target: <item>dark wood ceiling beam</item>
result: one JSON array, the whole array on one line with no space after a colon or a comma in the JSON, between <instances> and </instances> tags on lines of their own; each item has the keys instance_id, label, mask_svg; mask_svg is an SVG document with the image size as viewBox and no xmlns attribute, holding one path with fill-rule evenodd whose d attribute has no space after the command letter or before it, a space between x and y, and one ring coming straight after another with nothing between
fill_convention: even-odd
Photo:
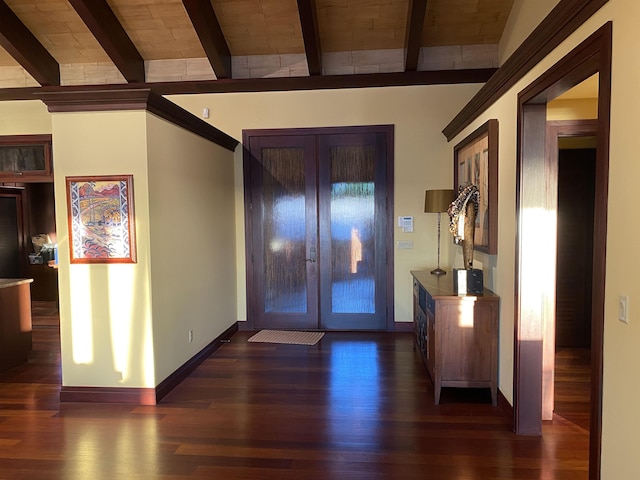
<instances>
[{"instance_id":1,"label":"dark wood ceiling beam","mask_svg":"<svg viewBox=\"0 0 640 480\"><path fill-rule=\"evenodd\" d=\"M184 6L217 78L219 79L232 78L231 53L210 0L181 0Z\"/></svg>"},{"instance_id":2,"label":"dark wood ceiling beam","mask_svg":"<svg viewBox=\"0 0 640 480\"><path fill-rule=\"evenodd\" d=\"M351 88L361 88L395 86L434 85L468 83L484 83L496 72L496 68L481 69L380 73L345 75L323 75L304 77L292 77L224 80L199 82L165 83L158 83L150 84L154 91L163 95L176 94L249 92L317 90Z\"/></svg>"},{"instance_id":3,"label":"dark wood ceiling beam","mask_svg":"<svg viewBox=\"0 0 640 480\"><path fill-rule=\"evenodd\" d=\"M310 75L322 75L322 54L319 33L315 0L297 0L299 14L309 72Z\"/></svg>"},{"instance_id":4,"label":"dark wood ceiling beam","mask_svg":"<svg viewBox=\"0 0 640 480\"><path fill-rule=\"evenodd\" d=\"M410 0L409 4L407 24L407 31L405 39L405 52L406 50L405 67L405 71L416 71L418 66L419 54L421 46L422 36L426 12L427 0Z\"/></svg>"},{"instance_id":5,"label":"dark wood ceiling beam","mask_svg":"<svg viewBox=\"0 0 640 480\"><path fill-rule=\"evenodd\" d=\"M7 5L4 1L0 0L0 45L42 86L55 86L60 85L60 73L59 64Z\"/></svg>"},{"instance_id":6,"label":"dark wood ceiling beam","mask_svg":"<svg viewBox=\"0 0 640 480\"><path fill-rule=\"evenodd\" d=\"M70 3L123 76L128 83L145 82L144 60L109 6L106 0L69 0Z\"/></svg>"},{"instance_id":7,"label":"dark wood ceiling beam","mask_svg":"<svg viewBox=\"0 0 640 480\"><path fill-rule=\"evenodd\" d=\"M72 90L77 94L83 91L92 91L97 89L104 92L140 88L148 88L161 95L182 94L285 91L289 91L398 86L433 85L471 83L485 83L497 70L493 68L483 69L407 72L297 77L286 77L251 79L234 79L181 82L166 82L135 84L118 84L39 88L14 88L0 89L0 101L32 99L40 99L40 95L46 92Z\"/></svg>"},{"instance_id":8,"label":"dark wood ceiling beam","mask_svg":"<svg viewBox=\"0 0 640 480\"><path fill-rule=\"evenodd\" d=\"M482 69L381 73L349 75L339 75L304 77L293 77L250 79L232 79L203 81L146 83L138 84L115 84L95 86L94 85L44 88L40 87L12 88L0 89L0 101L40 99L45 92L64 91L70 89L77 95L84 91L91 91L98 89L103 92L141 88L147 88L160 95L250 92L288 91L397 86L433 85L471 83L485 83L498 69Z\"/></svg>"}]
</instances>

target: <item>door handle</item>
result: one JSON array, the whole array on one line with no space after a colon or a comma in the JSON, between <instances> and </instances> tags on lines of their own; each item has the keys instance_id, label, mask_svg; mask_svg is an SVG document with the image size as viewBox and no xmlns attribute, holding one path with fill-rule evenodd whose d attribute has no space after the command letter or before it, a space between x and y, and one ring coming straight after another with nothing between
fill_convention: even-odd
<instances>
[{"instance_id":1,"label":"door handle","mask_svg":"<svg viewBox=\"0 0 640 480\"><path fill-rule=\"evenodd\" d=\"M305 262L315 263L316 261L316 251L315 247L310 247L309 252L309 258L305 259Z\"/></svg>"}]
</instances>

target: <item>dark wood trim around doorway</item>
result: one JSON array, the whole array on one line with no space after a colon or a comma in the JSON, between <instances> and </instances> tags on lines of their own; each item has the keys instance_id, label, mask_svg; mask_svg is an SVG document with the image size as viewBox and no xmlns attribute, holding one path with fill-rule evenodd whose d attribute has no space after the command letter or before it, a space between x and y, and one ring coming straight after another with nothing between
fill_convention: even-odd
<instances>
[{"instance_id":1,"label":"dark wood trim around doorway","mask_svg":"<svg viewBox=\"0 0 640 480\"><path fill-rule=\"evenodd\" d=\"M252 301L250 297L255 290L253 265L251 260L253 256L252 246L253 230L251 216L252 196L251 198L250 158L249 145L251 137L260 136L307 135L321 135L383 133L386 138L386 148L389 156L386 167L386 200L387 214L386 243L387 247L386 258L386 304L387 310L386 331L396 331L396 324L394 320L394 236L393 210L394 206L394 163L393 159L395 131L393 125L368 125L364 126L298 128L292 129L285 128L277 129L258 129L244 130L242 142L243 148L243 167L245 218L245 248L246 270L247 320L241 328L245 330L251 330L255 328L253 321Z\"/></svg>"},{"instance_id":2,"label":"dark wood trim around doorway","mask_svg":"<svg viewBox=\"0 0 640 480\"><path fill-rule=\"evenodd\" d=\"M599 72L596 171L594 222L592 313L590 445L589 480L600 479L602 432L603 341L608 186L611 82L612 24L608 22L520 93L518 97L518 156L516 187L517 216L515 329L514 376L514 420L516 432L522 434L539 434L541 430L541 405L540 394L542 370L542 341L528 342L522 336L524 332L540 327L542 313L521 315L522 284L536 274L522 264L522 245L526 242L523 214L528 207L538 207L542 204L551 203L549 198L558 186L548 184L550 165L545 159L546 103L594 74ZM541 194L530 195L536 185L541 185ZM540 305L549 299L541 295Z\"/></svg>"}]
</instances>

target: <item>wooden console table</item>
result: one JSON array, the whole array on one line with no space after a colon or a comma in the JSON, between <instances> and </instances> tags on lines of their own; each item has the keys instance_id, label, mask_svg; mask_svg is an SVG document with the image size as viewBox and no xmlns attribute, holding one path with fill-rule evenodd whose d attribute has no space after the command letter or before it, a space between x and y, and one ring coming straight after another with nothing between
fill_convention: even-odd
<instances>
[{"instance_id":1,"label":"wooden console table","mask_svg":"<svg viewBox=\"0 0 640 480\"><path fill-rule=\"evenodd\" d=\"M455 295L451 275L436 276L427 271L412 271L414 302L414 328L416 345L422 357L434 385L435 404L439 404L441 387L490 387L493 406L497 404L498 332L499 297L486 288L483 295Z\"/></svg>"},{"instance_id":2,"label":"wooden console table","mask_svg":"<svg viewBox=\"0 0 640 480\"><path fill-rule=\"evenodd\" d=\"M30 285L33 279L0 279L0 372L10 369L28 361L28 355L32 348L32 333L31 300Z\"/></svg>"}]
</instances>

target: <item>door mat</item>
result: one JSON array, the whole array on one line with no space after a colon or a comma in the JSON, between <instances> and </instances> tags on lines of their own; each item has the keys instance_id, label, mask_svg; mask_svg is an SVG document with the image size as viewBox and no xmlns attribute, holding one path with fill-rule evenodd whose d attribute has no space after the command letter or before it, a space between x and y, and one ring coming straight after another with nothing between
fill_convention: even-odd
<instances>
[{"instance_id":1,"label":"door mat","mask_svg":"<svg viewBox=\"0 0 640 480\"><path fill-rule=\"evenodd\" d=\"M274 343L283 344L315 345L325 334L321 332L289 331L275 330L261 330L261 331L249 338L248 342Z\"/></svg>"}]
</instances>

